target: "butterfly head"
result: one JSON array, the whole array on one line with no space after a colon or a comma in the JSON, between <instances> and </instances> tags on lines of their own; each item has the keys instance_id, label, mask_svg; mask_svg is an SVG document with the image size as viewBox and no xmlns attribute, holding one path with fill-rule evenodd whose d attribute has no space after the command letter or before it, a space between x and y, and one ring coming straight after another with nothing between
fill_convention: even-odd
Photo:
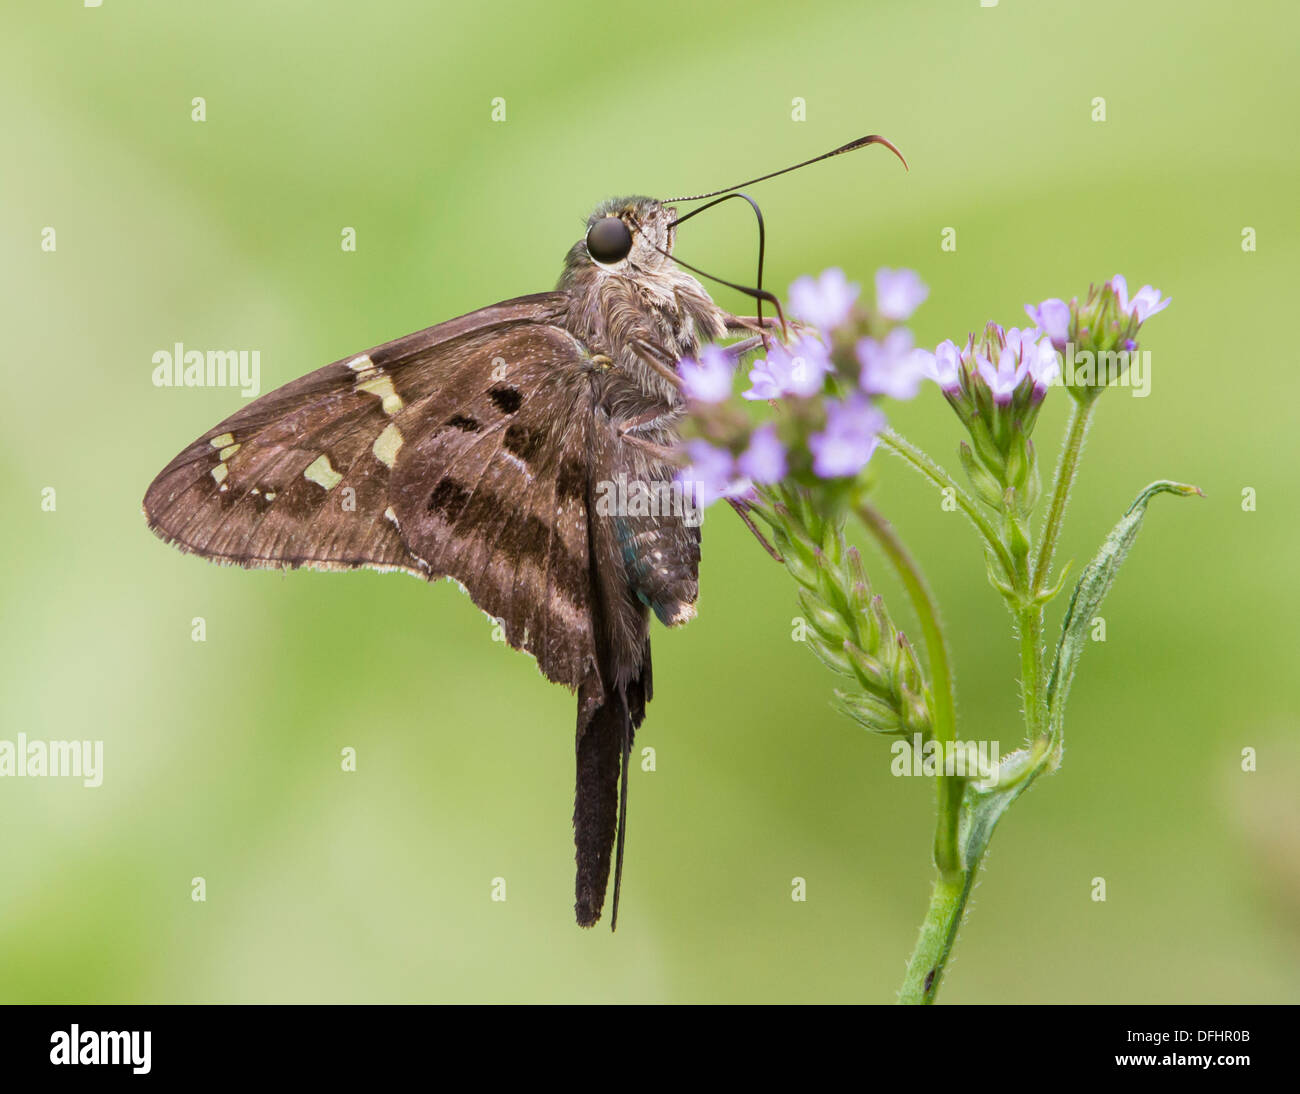
<instances>
[{"instance_id":1,"label":"butterfly head","mask_svg":"<svg viewBox=\"0 0 1300 1094\"><path fill-rule=\"evenodd\" d=\"M684 358L695 355L701 344L722 339L737 325L734 317L716 305L693 272L781 311L776 297L762 288L763 222L757 203L739 189L871 144L884 144L902 158L891 143L878 135L865 136L814 158L721 190L675 198L624 197L602 202L588 219L586 235L570 248L557 288L569 295L568 328L593 356L607 357L617 366L619 379L630 378L645 398L674 407L681 402L680 383L665 370ZM734 197L750 203L759 222L758 274L754 286L742 285L710 274L673 255L677 227L691 218ZM676 204L706 202L679 217Z\"/></svg>"},{"instance_id":2,"label":"butterfly head","mask_svg":"<svg viewBox=\"0 0 1300 1094\"><path fill-rule=\"evenodd\" d=\"M598 267L626 274L657 271L667 263L675 240L675 210L647 197L612 198L600 204L587 220L588 229L584 240L573 250L578 261L586 260Z\"/></svg>"},{"instance_id":3,"label":"butterfly head","mask_svg":"<svg viewBox=\"0 0 1300 1094\"><path fill-rule=\"evenodd\" d=\"M600 204L588 219L586 234L570 248L558 287L570 294L569 329L594 355L606 356L618 364L621 377L631 379L645 397L671 406L681 401L677 386L662 374L665 367L696 352L701 341L713 341L725 335L725 314L712 300L703 286L672 257L676 235L676 209L647 196L610 199ZM646 352L654 353L658 364L647 364Z\"/></svg>"}]
</instances>

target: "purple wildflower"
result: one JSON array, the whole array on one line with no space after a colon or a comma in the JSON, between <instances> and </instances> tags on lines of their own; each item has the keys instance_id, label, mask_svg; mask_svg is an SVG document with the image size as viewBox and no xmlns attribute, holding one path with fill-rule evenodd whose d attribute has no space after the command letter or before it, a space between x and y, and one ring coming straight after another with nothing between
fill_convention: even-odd
<instances>
[{"instance_id":1,"label":"purple wildflower","mask_svg":"<svg viewBox=\"0 0 1300 1094\"><path fill-rule=\"evenodd\" d=\"M1058 380L1061 375L1060 359L1052 341L1045 337L1036 342L1024 345L1022 357L1029 375L1033 380L1035 398L1040 400L1044 397L1047 387Z\"/></svg>"},{"instance_id":2,"label":"purple wildflower","mask_svg":"<svg viewBox=\"0 0 1300 1094\"><path fill-rule=\"evenodd\" d=\"M1117 273L1108 283L1115 294L1120 312L1128 317L1135 318L1140 325L1153 315L1163 310L1173 301L1169 298L1162 299L1159 291L1150 285L1144 285L1130 301L1128 294L1126 279Z\"/></svg>"},{"instance_id":3,"label":"purple wildflower","mask_svg":"<svg viewBox=\"0 0 1300 1094\"><path fill-rule=\"evenodd\" d=\"M790 287L788 298L790 311L793 316L812 325L826 334L847 320L860 291L860 285L848 281L843 271L837 268L828 268L816 279L810 276L799 277Z\"/></svg>"},{"instance_id":4,"label":"purple wildflower","mask_svg":"<svg viewBox=\"0 0 1300 1094\"><path fill-rule=\"evenodd\" d=\"M909 399L916 396L932 355L914 348L912 331L899 327L889 332L881 342L869 337L858 341L854 351L861 366L859 384L867 394L884 395L897 399Z\"/></svg>"},{"instance_id":5,"label":"purple wildflower","mask_svg":"<svg viewBox=\"0 0 1300 1094\"><path fill-rule=\"evenodd\" d=\"M825 431L809 436L809 447L814 454L813 469L818 476L825 479L854 476L866 465L877 444L877 436L885 423L884 414L864 396L856 393L843 402L827 401L827 422Z\"/></svg>"},{"instance_id":6,"label":"purple wildflower","mask_svg":"<svg viewBox=\"0 0 1300 1094\"><path fill-rule=\"evenodd\" d=\"M742 397L752 400L780 398L786 396L809 397L820 393L824 386L825 377L831 370L829 355L824 345L814 337L804 336L789 347L773 346L766 359L755 362L749 374L751 388L742 393Z\"/></svg>"},{"instance_id":7,"label":"purple wildflower","mask_svg":"<svg viewBox=\"0 0 1300 1094\"><path fill-rule=\"evenodd\" d=\"M735 475L735 461L731 453L701 440L693 440L686 445L689 465L678 472L676 480L691 493L695 504L700 507L706 507L726 495L732 488Z\"/></svg>"},{"instance_id":8,"label":"purple wildflower","mask_svg":"<svg viewBox=\"0 0 1300 1094\"><path fill-rule=\"evenodd\" d=\"M752 435L748 448L738 459L737 465L741 473L754 482L764 484L778 482L786 476L788 468L785 449L777 436L775 426L768 424L756 429Z\"/></svg>"},{"instance_id":9,"label":"purple wildflower","mask_svg":"<svg viewBox=\"0 0 1300 1094\"><path fill-rule=\"evenodd\" d=\"M951 394L959 390L960 382L962 355L953 341L949 339L937 346L935 352L927 357L924 362L926 377L934 381L945 392Z\"/></svg>"},{"instance_id":10,"label":"purple wildflower","mask_svg":"<svg viewBox=\"0 0 1300 1094\"><path fill-rule=\"evenodd\" d=\"M1064 350L1068 337L1068 331L1071 318L1070 307L1066 302L1058 298L1048 298L1037 306L1025 305L1025 311L1038 327L1049 337L1056 349Z\"/></svg>"},{"instance_id":11,"label":"purple wildflower","mask_svg":"<svg viewBox=\"0 0 1300 1094\"><path fill-rule=\"evenodd\" d=\"M1026 375L1031 378L1035 395L1040 400L1048 387L1060 374L1059 359L1050 339L1036 328L1010 328L1005 330L990 322L982 347L984 354L974 353L975 369L993 395L994 402L1000 405L1009 404Z\"/></svg>"},{"instance_id":12,"label":"purple wildflower","mask_svg":"<svg viewBox=\"0 0 1300 1094\"><path fill-rule=\"evenodd\" d=\"M914 270L907 269L892 270L882 267L875 276L877 311L884 318L899 321L906 321L929 295L929 289Z\"/></svg>"},{"instance_id":13,"label":"purple wildflower","mask_svg":"<svg viewBox=\"0 0 1300 1094\"><path fill-rule=\"evenodd\" d=\"M975 359L978 373L992 392L995 403L1004 405L1010 402L1014 392L1026 373L1026 366L1022 363L1018 350L1008 346L992 348L997 358L996 366L987 358L977 353Z\"/></svg>"},{"instance_id":14,"label":"purple wildflower","mask_svg":"<svg viewBox=\"0 0 1300 1094\"><path fill-rule=\"evenodd\" d=\"M1023 329L1012 327L1003 331L999 328L1002 343L1023 361L1026 352L1030 347L1034 347L1043 336L1037 328L1033 327Z\"/></svg>"},{"instance_id":15,"label":"purple wildflower","mask_svg":"<svg viewBox=\"0 0 1300 1094\"><path fill-rule=\"evenodd\" d=\"M678 363L678 372L682 380L682 389L688 400L701 403L718 403L726 401L732 393L733 377L733 363L730 355L721 347L709 344L703 347L697 359L685 358Z\"/></svg>"}]
</instances>

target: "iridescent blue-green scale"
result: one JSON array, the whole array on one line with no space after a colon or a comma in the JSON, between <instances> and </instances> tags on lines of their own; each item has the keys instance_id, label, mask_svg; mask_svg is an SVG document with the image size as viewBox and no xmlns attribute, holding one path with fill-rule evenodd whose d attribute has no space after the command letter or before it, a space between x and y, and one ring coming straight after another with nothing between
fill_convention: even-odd
<instances>
[{"instance_id":1,"label":"iridescent blue-green scale","mask_svg":"<svg viewBox=\"0 0 1300 1094\"><path fill-rule=\"evenodd\" d=\"M620 517L615 519L616 535L632 588L639 601L649 607L663 624L669 624L680 603L676 598L670 602L654 599L646 590L655 587L652 560L647 556L646 548L657 541L654 535L639 534L628 519Z\"/></svg>"}]
</instances>

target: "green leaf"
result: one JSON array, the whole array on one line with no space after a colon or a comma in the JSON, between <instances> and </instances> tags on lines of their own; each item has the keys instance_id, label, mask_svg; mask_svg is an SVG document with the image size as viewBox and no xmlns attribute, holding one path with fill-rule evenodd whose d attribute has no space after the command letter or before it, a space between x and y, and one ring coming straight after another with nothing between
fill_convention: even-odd
<instances>
[{"instance_id":1,"label":"green leaf","mask_svg":"<svg viewBox=\"0 0 1300 1094\"><path fill-rule=\"evenodd\" d=\"M1049 723L1051 737L1059 749L1066 701L1092 620L1112 585L1119 569L1135 541L1150 499L1158 493L1172 493L1180 496L1203 495L1198 487L1162 480L1151 483L1143 490L1107 537L1097 554L1082 573L1072 595L1062 626L1062 631L1048 687Z\"/></svg>"}]
</instances>

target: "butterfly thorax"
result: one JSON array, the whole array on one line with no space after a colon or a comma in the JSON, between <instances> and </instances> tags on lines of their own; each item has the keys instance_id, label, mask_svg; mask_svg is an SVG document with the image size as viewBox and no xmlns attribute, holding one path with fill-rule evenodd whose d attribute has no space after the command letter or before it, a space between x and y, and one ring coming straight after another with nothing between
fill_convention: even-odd
<instances>
[{"instance_id":1,"label":"butterfly thorax","mask_svg":"<svg viewBox=\"0 0 1300 1094\"><path fill-rule=\"evenodd\" d=\"M701 344L724 337L726 313L715 304L699 281L675 264L666 252L671 252L676 231L670 226L676 211L648 198L631 198L606 201L593 212L589 225L605 217L617 216L632 228L632 247L625 259L607 265L592 258L584 238L569 250L558 288L570 294L567 329L596 357L608 357L610 366L618 369L650 403L672 408L681 404L680 393L647 358L671 370L678 359L696 354Z\"/></svg>"}]
</instances>

